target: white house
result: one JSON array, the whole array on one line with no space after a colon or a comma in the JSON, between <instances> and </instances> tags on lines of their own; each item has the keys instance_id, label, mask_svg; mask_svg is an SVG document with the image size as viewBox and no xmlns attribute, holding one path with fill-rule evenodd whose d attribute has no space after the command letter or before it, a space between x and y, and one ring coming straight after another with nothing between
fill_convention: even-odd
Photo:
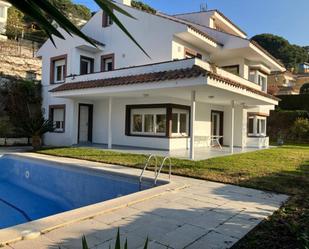
<instances>
[{"instance_id":1,"label":"white house","mask_svg":"<svg viewBox=\"0 0 309 249\"><path fill-rule=\"evenodd\" d=\"M2 0L0 0L0 39L3 38L7 38L4 36L7 22L7 16L8 8L12 5L6 1Z\"/></svg>"},{"instance_id":2,"label":"white house","mask_svg":"<svg viewBox=\"0 0 309 249\"><path fill-rule=\"evenodd\" d=\"M43 106L46 118L53 120L56 126L55 132L46 134L44 140L47 145L61 146L84 143L107 144L109 148L116 145L150 148L172 151L177 150L189 150L192 159L196 148L209 146L218 139L222 145L229 146L232 152L235 147L267 147L269 143L266 130L267 115L278 103L278 99L266 93L268 76L272 71L285 71L284 66L255 43L247 39L245 33L217 10L177 15L173 16L159 13L152 14L130 7L130 0L117 0L118 4L137 19L132 19L121 14L117 14L133 36L149 54L149 58L100 10L82 29L97 45L93 46L81 39L64 33L66 40L56 39L56 47L48 40L37 53L43 58Z\"/></svg>"}]
</instances>

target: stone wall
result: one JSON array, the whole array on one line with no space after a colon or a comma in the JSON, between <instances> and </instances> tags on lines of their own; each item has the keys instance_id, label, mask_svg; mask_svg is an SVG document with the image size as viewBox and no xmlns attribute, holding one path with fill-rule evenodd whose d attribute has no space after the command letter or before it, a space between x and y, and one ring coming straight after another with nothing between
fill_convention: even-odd
<instances>
[{"instance_id":1,"label":"stone wall","mask_svg":"<svg viewBox=\"0 0 309 249\"><path fill-rule=\"evenodd\" d=\"M19 42L13 41L7 40L9 41L0 41L0 75L10 76L18 78L29 79L41 80L41 72L42 64L41 59L36 58L35 55L38 49L38 45L30 42L25 41Z\"/></svg>"},{"instance_id":2,"label":"stone wall","mask_svg":"<svg viewBox=\"0 0 309 249\"><path fill-rule=\"evenodd\" d=\"M36 75L36 80L41 80L41 72L42 64L41 59L35 58L24 57L5 55L0 54L0 74L13 77L20 78L29 79Z\"/></svg>"}]
</instances>

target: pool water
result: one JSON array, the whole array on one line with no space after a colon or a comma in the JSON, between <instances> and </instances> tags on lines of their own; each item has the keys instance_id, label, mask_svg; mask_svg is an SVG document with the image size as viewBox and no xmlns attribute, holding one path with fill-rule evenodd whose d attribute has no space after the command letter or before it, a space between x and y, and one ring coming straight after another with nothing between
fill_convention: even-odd
<instances>
[{"instance_id":1,"label":"pool water","mask_svg":"<svg viewBox=\"0 0 309 249\"><path fill-rule=\"evenodd\" d=\"M41 160L35 160L24 157L9 155L0 156L0 229L24 223L52 215L115 198L140 191L141 187L137 177L128 176L106 172L106 171L63 165ZM145 183L141 189L151 188L153 185Z\"/></svg>"}]
</instances>

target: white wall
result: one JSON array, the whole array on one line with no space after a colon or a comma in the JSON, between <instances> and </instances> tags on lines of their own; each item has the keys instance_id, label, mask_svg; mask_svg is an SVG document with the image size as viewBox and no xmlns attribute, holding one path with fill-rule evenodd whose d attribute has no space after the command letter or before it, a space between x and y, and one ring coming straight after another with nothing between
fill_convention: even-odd
<instances>
[{"instance_id":1,"label":"white wall","mask_svg":"<svg viewBox=\"0 0 309 249\"><path fill-rule=\"evenodd\" d=\"M0 8L3 8L4 15L2 16L0 16L0 34L4 34L5 33L5 29L7 21L7 15L8 9L10 6L10 4L6 2L2 1L0 1Z\"/></svg>"}]
</instances>

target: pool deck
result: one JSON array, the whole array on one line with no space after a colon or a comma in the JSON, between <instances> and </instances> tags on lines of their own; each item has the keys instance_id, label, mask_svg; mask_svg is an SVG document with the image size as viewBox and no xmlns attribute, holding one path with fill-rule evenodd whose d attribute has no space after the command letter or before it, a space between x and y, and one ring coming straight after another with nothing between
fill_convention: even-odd
<instances>
[{"instance_id":1,"label":"pool deck","mask_svg":"<svg viewBox=\"0 0 309 249\"><path fill-rule=\"evenodd\" d=\"M131 196L118 198L112 203L119 203L123 201L122 205L112 208L105 212L95 214L82 219L75 219L78 213L92 212L91 206L80 209L70 214L65 214L67 218L71 216L72 223L64 223L44 232L36 239L20 241L4 246L8 249L58 249L81 248L81 237L85 234L90 248L98 249L113 248L118 228L120 228L122 243L128 237L129 248L143 248L147 235L149 239L149 249L173 249L188 248L192 249L213 248L229 248L263 220L269 216L280 207L283 202L287 200L288 196L275 194L236 186L182 177L173 176L171 185L167 188L159 190L155 188L147 198L145 194L138 201ZM103 167L111 171L139 175L141 170L118 166L102 164L79 160L62 158L26 153L24 155L70 164L74 163L83 167ZM0 241L5 232L9 233L20 232L20 228L27 226L22 226L0 231ZM146 172L147 177L153 177L153 172ZM162 175L161 179L167 179L167 175Z\"/></svg>"}]
</instances>

